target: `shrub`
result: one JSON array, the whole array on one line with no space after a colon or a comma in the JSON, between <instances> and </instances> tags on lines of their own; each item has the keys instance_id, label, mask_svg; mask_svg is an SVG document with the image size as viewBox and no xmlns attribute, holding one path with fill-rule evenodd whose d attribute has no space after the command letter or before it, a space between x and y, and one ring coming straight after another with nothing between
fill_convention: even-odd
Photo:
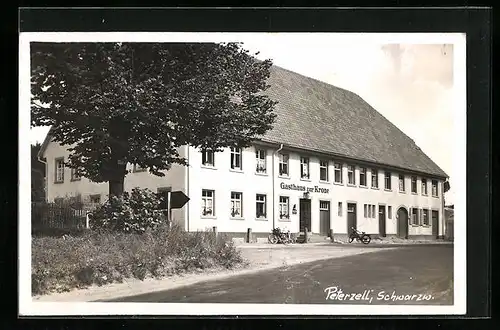
<instances>
[{"instance_id":1,"label":"shrub","mask_svg":"<svg viewBox=\"0 0 500 330\"><path fill-rule=\"evenodd\" d=\"M96 208L89 216L91 229L100 230L117 231L131 233L143 233L148 229L155 229L166 220L164 215L159 209L160 201L156 194L148 189L143 189L135 188L129 193L125 191L121 197L112 196L102 205Z\"/></svg>"},{"instance_id":2,"label":"shrub","mask_svg":"<svg viewBox=\"0 0 500 330\"><path fill-rule=\"evenodd\" d=\"M75 288L82 288L92 285L102 285L115 282L120 282L127 278L136 278L142 280L149 277L159 278L173 274L218 267L223 268L230 268L240 265L243 261L239 251L234 247L232 241L223 236L215 238L212 232L187 233L177 226L169 227L160 225L155 228L149 228L140 233L132 233L101 231L91 231L78 236L48 237L33 237L32 242L32 294L43 294L55 291L65 291Z\"/></svg>"}]
</instances>

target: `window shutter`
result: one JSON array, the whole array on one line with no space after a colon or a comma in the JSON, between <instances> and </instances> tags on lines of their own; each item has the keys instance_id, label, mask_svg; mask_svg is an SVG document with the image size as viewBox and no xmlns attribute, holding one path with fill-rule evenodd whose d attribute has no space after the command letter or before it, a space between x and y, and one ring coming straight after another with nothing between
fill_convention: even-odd
<instances>
[{"instance_id":1,"label":"window shutter","mask_svg":"<svg viewBox=\"0 0 500 330\"><path fill-rule=\"evenodd\" d=\"M422 209L418 209L418 225L421 226L423 225L423 219L422 221L423 214L421 213L423 213Z\"/></svg>"}]
</instances>

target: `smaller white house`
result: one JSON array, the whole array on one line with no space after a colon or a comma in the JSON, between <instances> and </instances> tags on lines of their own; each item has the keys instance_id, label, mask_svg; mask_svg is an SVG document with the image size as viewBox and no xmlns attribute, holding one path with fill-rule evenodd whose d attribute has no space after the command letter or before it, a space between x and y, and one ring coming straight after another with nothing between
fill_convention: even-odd
<instances>
[{"instance_id":1,"label":"smaller white house","mask_svg":"<svg viewBox=\"0 0 500 330\"><path fill-rule=\"evenodd\" d=\"M352 227L379 236L395 235L402 237L443 237L445 232L444 209L444 184L448 177L413 141L356 94L274 66L271 71L269 96L278 101L276 108L277 119L272 130L260 137L248 148L228 148L218 153L201 152L192 147L182 146L178 152L188 160L189 166L173 165L164 177L157 177L142 169L129 165L131 172L125 179L125 191L137 187L159 190L183 191L191 199L182 209L173 210L174 220L182 224L187 231L203 230L216 226L218 231L241 237L250 229L257 236L266 236L273 228L278 227L297 233L307 230L314 234L327 236L332 229L335 235L347 235ZM106 198L107 184L97 184L76 176L63 165L69 154L68 149L52 141L49 133L38 155L46 160L47 198L50 202L66 196L80 195L94 202L102 201Z\"/></svg>"}]
</instances>

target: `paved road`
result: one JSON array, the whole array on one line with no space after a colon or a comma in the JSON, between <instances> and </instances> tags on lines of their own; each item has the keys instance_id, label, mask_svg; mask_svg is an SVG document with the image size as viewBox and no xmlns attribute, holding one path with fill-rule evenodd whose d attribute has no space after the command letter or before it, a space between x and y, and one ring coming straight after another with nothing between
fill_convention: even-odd
<instances>
[{"instance_id":1,"label":"paved road","mask_svg":"<svg viewBox=\"0 0 500 330\"><path fill-rule=\"evenodd\" d=\"M435 245L433 246L409 246L391 250L384 249L374 252L335 259L330 259L238 276L216 281L211 281L174 289L112 300L116 302L180 302L207 303L296 303L359 304L453 304L452 280L453 276L453 245Z\"/></svg>"}]
</instances>

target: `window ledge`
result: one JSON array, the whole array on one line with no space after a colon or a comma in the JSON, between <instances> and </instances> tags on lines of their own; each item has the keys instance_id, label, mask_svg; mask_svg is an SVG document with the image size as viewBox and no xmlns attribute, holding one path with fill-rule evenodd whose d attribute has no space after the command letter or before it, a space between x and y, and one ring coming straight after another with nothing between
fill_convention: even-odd
<instances>
[{"instance_id":1,"label":"window ledge","mask_svg":"<svg viewBox=\"0 0 500 330\"><path fill-rule=\"evenodd\" d=\"M379 190L379 188L377 187L371 187L371 189L375 190Z\"/></svg>"},{"instance_id":2,"label":"window ledge","mask_svg":"<svg viewBox=\"0 0 500 330\"><path fill-rule=\"evenodd\" d=\"M368 189L368 186L364 185L359 185L359 189L360 188Z\"/></svg>"},{"instance_id":3,"label":"window ledge","mask_svg":"<svg viewBox=\"0 0 500 330\"><path fill-rule=\"evenodd\" d=\"M346 185L342 182L333 182L334 185L344 186Z\"/></svg>"},{"instance_id":4,"label":"window ledge","mask_svg":"<svg viewBox=\"0 0 500 330\"><path fill-rule=\"evenodd\" d=\"M266 172L255 172L255 175L264 176L268 176L268 173Z\"/></svg>"},{"instance_id":5,"label":"window ledge","mask_svg":"<svg viewBox=\"0 0 500 330\"><path fill-rule=\"evenodd\" d=\"M64 181L54 181L54 184L60 184L64 183Z\"/></svg>"},{"instance_id":6,"label":"window ledge","mask_svg":"<svg viewBox=\"0 0 500 330\"><path fill-rule=\"evenodd\" d=\"M406 194L406 191L399 191L399 193L404 194Z\"/></svg>"},{"instance_id":7,"label":"window ledge","mask_svg":"<svg viewBox=\"0 0 500 330\"><path fill-rule=\"evenodd\" d=\"M218 218L215 216L201 216L202 219L214 219L214 220Z\"/></svg>"},{"instance_id":8,"label":"window ledge","mask_svg":"<svg viewBox=\"0 0 500 330\"><path fill-rule=\"evenodd\" d=\"M230 220L245 220L245 218L243 217L230 217Z\"/></svg>"},{"instance_id":9,"label":"window ledge","mask_svg":"<svg viewBox=\"0 0 500 330\"><path fill-rule=\"evenodd\" d=\"M433 196L431 197L439 199L439 196Z\"/></svg>"},{"instance_id":10,"label":"window ledge","mask_svg":"<svg viewBox=\"0 0 500 330\"><path fill-rule=\"evenodd\" d=\"M69 181L74 182L81 181L81 179L72 179Z\"/></svg>"},{"instance_id":11,"label":"window ledge","mask_svg":"<svg viewBox=\"0 0 500 330\"><path fill-rule=\"evenodd\" d=\"M199 166L204 169L216 170L218 169L214 166L204 165Z\"/></svg>"},{"instance_id":12,"label":"window ledge","mask_svg":"<svg viewBox=\"0 0 500 330\"><path fill-rule=\"evenodd\" d=\"M229 170L230 172L239 173L243 173L243 170L241 169L234 169L230 168Z\"/></svg>"},{"instance_id":13,"label":"window ledge","mask_svg":"<svg viewBox=\"0 0 500 330\"><path fill-rule=\"evenodd\" d=\"M418 193L417 192L413 192L410 194L414 195L418 195Z\"/></svg>"},{"instance_id":14,"label":"window ledge","mask_svg":"<svg viewBox=\"0 0 500 330\"><path fill-rule=\"evenodd\" d=\"M290 179L290 176L286 175L279 175L278 178L285 179Z\"/></svg>"},{"instance_id":15,"label":"window ledge","mask_svg":"<svg viewBox=\"0 0 500 330\"><path fill-rule=\"evenodd\" d=\"M385 188L384 191L388 192L392 192L392 189L389 189Z\"/></svg>"},{"instance_id":16,"label":"window ledge","mask_svg":"<svg viewBox=\"0 0 500 330\"><path fill-rule=\"evenodd\" d=\"M291 220L289 219L280 219L282 218L278 219L278 221L283 222L291 222Z\"/></svg>"},{"instance_id":17,"label":"window ledge","mask_svg":"<svg viewBox=\"0 0 500 330\"><path fill-rule=\"evenodd\" d=\"M325 184L329 184L331 183L327 180L319 180L319 183Z\"/></svg>"},{"instance_id":18,"label":"window ledge","mask_svg":"<svg viewBox=\"0 0 500 330\"><path fill-rule=\"evenodd\" d=\"M301 181L311 182L311 179L307 178L300 178L300 182Z\"/></svg>"},{"instance_id":19,"label":"window ledge","mask_svg":"<svg viewBox=\"0 0 500 330\"><path fill-rule=\"evenodd\" d=\"M420 195L428 197L428 194L423 193Z\"/></svg>"},{"instance_id":20,"label":"window ledge","mask_svg":"<svg viewBox=\"0 0 500 330\"><path fill-rule=\"evenodd\" d=\"M266 218L255 218L256 221L268 221L268 219Z\"/></svg>"},{"instance_id":21,"label":"window ledge","mask_svg":"<svg viewBox=\"0 0 500 330\"><path fill-rule=\"evenodd\" d=\"M349 184L348 182L347 186L350 187L357 187L356 184Z\"/></svg>"}]
</instances>

